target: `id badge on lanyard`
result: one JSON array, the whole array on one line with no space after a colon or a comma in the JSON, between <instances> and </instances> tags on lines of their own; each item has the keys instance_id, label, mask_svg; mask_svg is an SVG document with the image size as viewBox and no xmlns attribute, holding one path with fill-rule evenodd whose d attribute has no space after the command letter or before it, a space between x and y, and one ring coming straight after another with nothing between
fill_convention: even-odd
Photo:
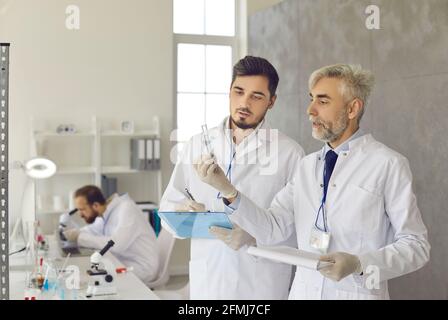
<instances>
[{"instance_id":1,"label":"id badge on lanyard","mask_svg":"<svg viewBox=\"0 0 448 320\"><path fill-rule=\"evenodd\" d=\"M322 253L323 254L327 253L327 251L329 247L331 236L330 232L328 232L320 230L314 226L313 226L311 230L310 237L310 246L316 249Z\"/></svg>"},{"instance_id":2,"label":"id badge on lanyard","mask_svg":"<svg viewBox=\"0 0 448 320\"><path fill-rule=\"evenodd\" d=\"M318 250L323 254L327 253L330 243L331 238L331 234L328 229L327 224L327 219L325 209L326 193L325 195L325 191L322 199L321 204L319 208L315 222L311 229L309 242L310 246ZM322 214L323 228L319 227L319 218ZM324 177L325 175L325 168L324 170Z\"/></svg>"}]
</instances>

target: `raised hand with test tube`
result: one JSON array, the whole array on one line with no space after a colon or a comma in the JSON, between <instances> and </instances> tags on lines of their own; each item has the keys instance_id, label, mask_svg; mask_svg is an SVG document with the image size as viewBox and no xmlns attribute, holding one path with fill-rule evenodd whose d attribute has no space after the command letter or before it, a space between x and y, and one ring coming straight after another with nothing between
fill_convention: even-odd
<instances>
[{"instance_id":1,"label":"raised hand with test tube","mask_svg":"<svg viewBox=\"0 0 448 320\"><path fill-rule=\"evenodd\" d=\"M238 193L236 189L230 182L221 168L216 162L214 158L210 155L203 155L194 165L195 168L200 179L205 183L211 186L220 192L224 198L228 199L235 198Z\"/></svg>"},{"instance_id":2,"label":"raised hand with test tube","mask_svg":"<svg viewBox=\"0 0 448 320\"><path fill-rule=\"evenodd\" d=\"M236 189L230 182L221 168L215 161L211 155L204 155L194 166L201 180L213 187L220 192L225 199L232 199L236 197L238 193ZM225 243L234 250L238 250L245 245L250 245L256 243L255 239L249 234L237 225L235 224L232 230L215 226L210 228L209 232ZM189 200L190 204L193 201Z\"/></svg>"}]
</instances>

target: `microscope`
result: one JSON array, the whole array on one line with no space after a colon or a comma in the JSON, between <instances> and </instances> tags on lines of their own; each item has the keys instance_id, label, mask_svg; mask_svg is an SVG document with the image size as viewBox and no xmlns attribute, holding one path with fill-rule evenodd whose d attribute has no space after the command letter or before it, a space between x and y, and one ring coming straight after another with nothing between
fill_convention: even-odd
<instances>
[{"instance_id":1,"label":"microscope","mask_svg":"<svg viewBox=\"0 0 448 320\"><path fill-rule=\"evenodd\" d=\"M77 223L72 219L72 216L79 210L75 208L69 212L66 212L59 216L59 234L61 238L61 240L66 240L62 232L67 229L75 228L79 227Z\"/></svg>"},{"instance_id":2,"label":"microscope","mask_svg":"<svg viewBox=\"0 0 448 320\"><path fill-rule=\"evenodd\" d=\"M87 270L87 274L89 275L89 282L86 294L86 298L90 298L94 296L114 295L118 293L114 284L114 279L116 275L116 271L114 266L110 260L104 258L104 254L116 243L111 239L101 251L97 251L91 255L90 259L91 265L90 270Z\"/></svg>"},{"instance_id":3,"label":"microscope","mask_svg":"<svg viewBox=\"0 0 448 320\"><path fill-rule=\"evenodd\" d=\"M59 222L58 233L61 240L64 241L64 247L77 247L77 243L71 243L67 240L63 234L63 232L67 229L75 228L79 228L78 224L72 219L72 217L78 210L79 209L74 209L69 212L66 212L59 216Z\"/></svg>"}]
</instances>

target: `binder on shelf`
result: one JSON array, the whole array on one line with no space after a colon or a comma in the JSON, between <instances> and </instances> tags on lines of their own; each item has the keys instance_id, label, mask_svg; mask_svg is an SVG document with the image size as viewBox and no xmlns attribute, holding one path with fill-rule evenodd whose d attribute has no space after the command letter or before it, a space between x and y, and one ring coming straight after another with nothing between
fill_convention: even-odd
<instances>
[{"instance_id":1,"label":"binder on shelf","mask_svg":"<svg viewBox=\"0 0 448 320\"><path fill-rule=\"evenodd\" d=\"M131 169L140 170L145 170L146 164L146 160L145 139L131 139L131 159L130 163L131 165Z\"/></svg>"},{"instance_id":2,"label":"binder on shelf","mask_svg":"<svg viewBox=\"0 0 448 320\"><path fill-rule=\"evenodd\" d=\"M160 140L161 139L157 138L153 140L153 145L154 149L153 150L153 163L152 170L159 170L160 168Z\"/></svg>"},{"instance_id":3,"label":"binder on shelf","mask_svg":"<svg viewBox=\"0 0 448 320\"><path fill-rule=\"evenodd\" d=\"M102 175L101 178L101 188L106 199L110 197L113 194L117 192L117 178L113 178Z\"/></svg>"},{"instance_id":4,"label":"binder on shelf","mask_svg":"<svg viewBox=\"0 0 448 320\"><path fill-rule=\"evenodd\" d=\"M153 144L153 139L146 139L146 164L145 169L148 170L152 170L154 164L153 163L153 155L154 155L153 151L153 147L154 143Z\"/></svg>"}]
</instances>

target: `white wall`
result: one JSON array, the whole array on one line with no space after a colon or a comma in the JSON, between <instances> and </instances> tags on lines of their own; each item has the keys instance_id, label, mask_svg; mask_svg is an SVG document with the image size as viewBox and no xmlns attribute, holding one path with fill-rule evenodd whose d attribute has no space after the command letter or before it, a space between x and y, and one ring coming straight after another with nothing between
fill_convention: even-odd
<instances>
[{"instance_id":1,"label":"white wall","mask_svg":"<svg viewBox=\"0 0 448 320\"><path fill-rule=\"evenodd\" d=\"M169 137L173 124L173 52L172 29L172 2L165 0L35 0L0 0L0 7L5 8L0 20L0 40L11 43L10 88L10 160L25 160L29 155L29 116L61 120L67 119L74 123L89 123L92 115L97 115L106 120L135 119L137 126L145 126L155 114L160 117L162 132L162 164L164 188L168 181L172 168L169 158L170 144ZM11 172L10 190L11 198L10 208L13 217L17 216L24 179L20 172ZM79 31L69 31L65 26L65 10L67 5L78 5L81 11L81 27ZM188 243L180 242L173 257L173 265L185 264L188 259Z\"/></svg>"},{"instance_id":2,"label":"white wall","mask_svg":"<svg viewBox=\"0 0 448 320\"><path fill-rule=\"evenodd\" d=\"M3 38L4 24L4 16L3 12L6 10L4 0L0 0L0 40L1 42Z\"/></svg>"}]
</instances>

